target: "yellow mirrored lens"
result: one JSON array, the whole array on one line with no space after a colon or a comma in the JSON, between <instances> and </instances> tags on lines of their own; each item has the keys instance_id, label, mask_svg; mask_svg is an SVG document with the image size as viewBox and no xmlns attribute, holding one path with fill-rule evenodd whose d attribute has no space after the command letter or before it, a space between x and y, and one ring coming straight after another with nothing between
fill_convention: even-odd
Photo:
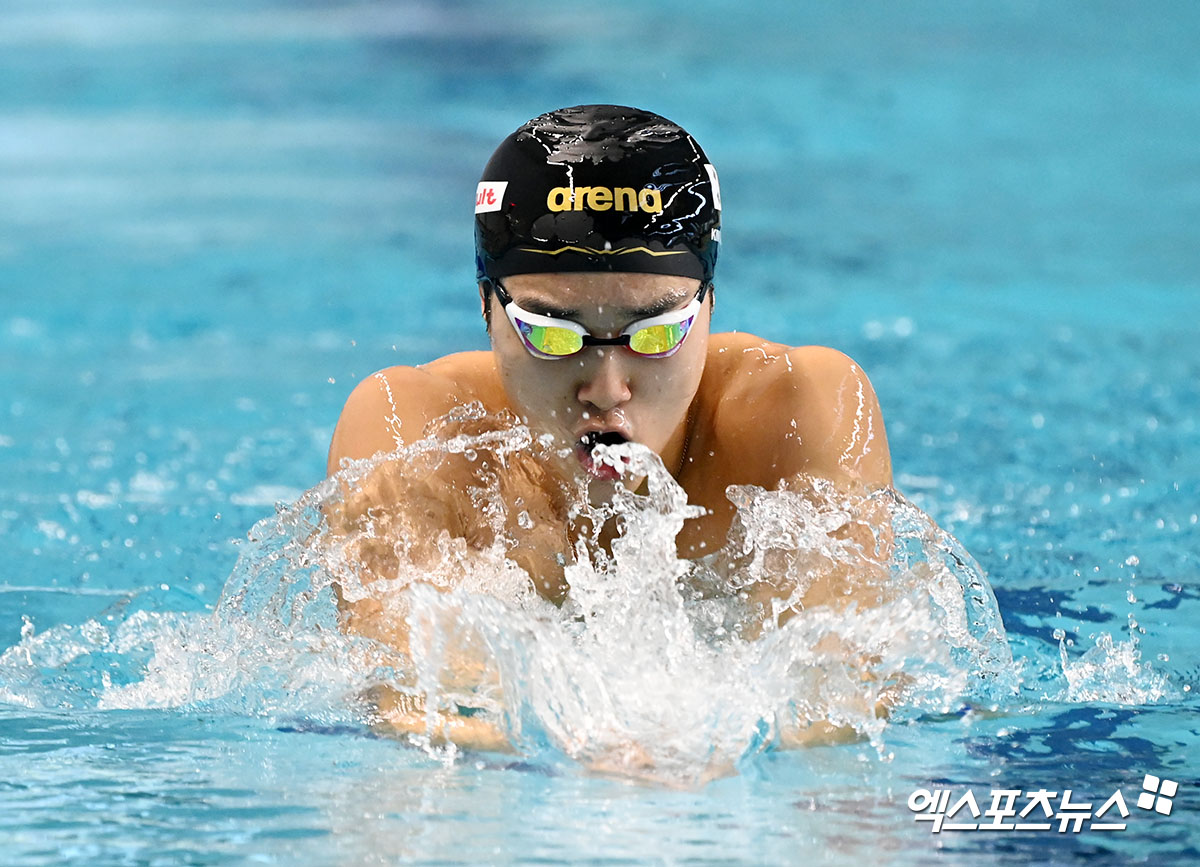
<instances>
[{"instance_id":1,"label":"yellow mirrored lens","mask_svg":"<svg viewBox=\"0 0 1200 867\"><path fill-rule=\"evenodd\" d=\"M555 327L533 326L529 331L527 339L537 350L548 355L561 356L574 354L583 347L582 336L568 329Z\"/></svg>"},{"instance_id":2,"label":"yellow mirrored lens","mask_svg":"<svg viewBox=\"0 0 1200 867\"><path fill-rule=\"evenodd\" d=\"M660 354L672 350L682 339L685 333L681 324L671 324L667 325L657 325L641 329L633 333L630 338L630 348L641 354Z\"/></svg>"}]
</instances>

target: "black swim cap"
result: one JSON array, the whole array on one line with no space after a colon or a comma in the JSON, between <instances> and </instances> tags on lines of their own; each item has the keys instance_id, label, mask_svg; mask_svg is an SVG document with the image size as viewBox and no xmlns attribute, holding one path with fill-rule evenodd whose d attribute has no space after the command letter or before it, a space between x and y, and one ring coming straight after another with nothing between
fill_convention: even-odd
<instances>
[{"instance_id":1,"label":"black swim cap","mask_svg":"<svg viewBox=\"0 0 1200 867\"><path fill-rule=\"evenodd\" d=\"M641 272L683 276L711 283L716 262L720 233L720 195L716 172L696 141L679 126L656 114L625 106L587 105L548 112L524 124L502 142L486 166L477 189L475 232L478 280L484 281L522 273L596 271Z\"/></svg>"}]
</instances>

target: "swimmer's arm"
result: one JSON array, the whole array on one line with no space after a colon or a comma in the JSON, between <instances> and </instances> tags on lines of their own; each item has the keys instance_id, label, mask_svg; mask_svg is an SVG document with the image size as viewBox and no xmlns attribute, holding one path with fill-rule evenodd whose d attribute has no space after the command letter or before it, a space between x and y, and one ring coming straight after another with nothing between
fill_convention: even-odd
<instances>
[{"instance_id":1,"label":"swimmer's arm","mask_svg":"<svg viewBox=\"0 0 1200 867\"><path fill-rule=\"evenodd\" d=\"M890 453L879 399L864 370L850 358L835 350L819 347L792 350L790 359L795 369L802 360L807 380L796 389L797 396L809 407L816 407L797 422L796 431L801 448L781 461L802 478L822 478L831 481L859 509L850 513L848 522L830 535L839 541L851 541L862 555L853 565L835 559L804 595L804 606L855 604L861 609L883 603L891 593L890 565L893 554L891 515L884 499L866 497L868 493L892 487L893 479ZM844 658L865 682L875 682L874 665L878 662L833 636L826 637L833 643L825 652ZM883 719L900 698L906 678L902 674L874 696L874 714ZM820 740L830 734L811 729L805 733L791 732L795 745L803 743L816 734ZM859 710L869 714L869 704Z\"/></svg>"},{"instance_id":2,"label":"swimmer's arm","mask_svg":"<svg viewBox=\"0 0 1200 867\"><path fill-rule=\"evenodd\" d=\"M807 347L790 350L791 370L803 370L794 386L791 416L796 420L795 436L780 458L784 479L805 478L827 479L862 507L860 513L851 515L848 524L833 533L835 538L853 540L864 554L857 575L847 574L845 563L829 574L832 580L828 593L839 587L858 603L871 604L877 600L871 590L886 582L887 567L892 555L891 519L879 502L865 498L868 493L893 486L890 452L881 407L876 393L864 370L848 356L827 347ZM820 588L815 587L809 595L815 603Z\"/></svg>"},{"instance_id":3,"label":"swimmer's arm","mask_svg":"<svg viewBox=\"0 0 1200 867\"><path fill-rule=\"evenodd\" d=\"M460 466L462 459L448 454L433 471L414 472L414 466L401 459L385 459L361 474L342 477L342 498L325 511L331 533L342 540L341 559L349 573L333 585L344 631L379 641L382 662L390 651L405 660L410 656L408 624L393 604L399 587L379 590L372 586L382 579L400 578L404 582L444 566L441 540L463 538L472 546L485 546L488 540L476 538L480 528L470 529L464 518L473 508L467 493L471 467ZM420 367L395 367L368 377L350 394L330 446L328 475L337 473L345 459L356 460L388 454L423 437L432 424L458 406L479 398L478 378L491 370L483 353L459 353ZM484 715L464 716L441 710L430 717L409 695L381 688L364 697L371 704L373 722L381 733L429 737L433 743L453 743L461 747L488 750L512 749L505 733ZM441 676L443 688L467 694L494 679L492 671L470 655L449 650ZM403 553L398 553L397 540L404 540Z\"/></svg>"},{"instance_id":4,"label":"swimmer's arm","mask_svg":"<svg viewBox=\"0 0 1200 867\"><path fill-rule=\"evenodd\" d=\"M791 553L813 579L800 604L804 609L823 604L873 604L891 556L889 522L878 506L866 497L869 492L890 486L892 478L890 456L879 401L864 371L845 354L823 347L788 348L766 343L763 349L748 354L755 366L747 368L746 382L754 383L748 398L740 402L748 454L759 469L758 484L770 489L785 488L805 495L822 508L839 508L841 499L861 505L863 511L831 534L836 541L852 540L863 555L852 565L806 550ZM750 597L770 611L780 600L792 598L794 588L766 582L750 588ZM823 502L827 496L813 480L832 481L839 502ZM780 625L792 615L785 609L779 619Z\"/></svg>"},{"instance_id":5,"label":"swimmer's arm","mask_svg":"<svg viewBox=\"0 0 1200 867\"><path fill-rule=\"evenodd\" d=\"M459 537L464 531L454 500L458 490L446 490L434 480L411 476L396 461L384 461L353 481L341 479L342 497L326 507L326 520L333 536L342 538L344 562L353 565L350 586L374 584L378 579L396 577L401 569L395 546L397 539L410 539L403 554L417 569L441 556L436 544L442 530ZM425 368L396 366L369 376L353 390L338 421L329 452L327 471L331 477L342 468L343 461L365 459L389 453L420 438L429 422L448 413L457 403L453 398L453 383L445 376ZM403 654L407 651L406 624L389 614L374 593L349 592L341 580L333 585L346 631L370 637Z\"/></svg>"}]
</instances>

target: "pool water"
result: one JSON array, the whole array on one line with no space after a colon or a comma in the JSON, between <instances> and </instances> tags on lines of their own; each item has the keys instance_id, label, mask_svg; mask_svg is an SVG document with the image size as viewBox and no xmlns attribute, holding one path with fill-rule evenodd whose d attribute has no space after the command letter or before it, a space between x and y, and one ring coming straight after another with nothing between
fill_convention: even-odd
<instances>
[{"instance_id":1,"label":"pool water","mask_svg":"<svg viewBox=\"0 0 1200 867\"><path fill-rule=\"evenodd\" d=\"M758 4L733 16L719 3L610 4L586 12L537 1L499 13L487 3L176 3L16 0L0 11L0 689L0 838L6 863L664 863L919 862L1195 860L1199 847L1197 749L1200 348L1195 143L1200 137L1200 13L1189 3L1047 7L1033 4ZM685 734L708 723L733 767L705 775L699 743L681 738L666 774L607 768L554 736L586 724L596 706L538 715L539 680L516 681L524 727L517 754L456 753L376 735L352 700L361 661L330 627L329 596L274 606L320 584L326 563L305 561L301 529L331 492L317 490L334 421L352 385L377 368L487 345L473 289L468 202L491 147L520 121L559 104L615 100L654 109L689 127L721 170L725 213L715 327L843 348L867 369L883 403L899 491L959 541L987 575L1013 658L1003 695L983 695L984 653L894 721L847 744L780 751L744 712L754 701L694 644L695 680L674 679L675 701L639 706ZM1125 831L933 831L908 808L916 790L973 792L985 810L992 790L1046 789L1100 804L1120 787L1130 809ZM508 632L486 604L465 599L474 625L523 660L522 634L553 642L554 629L535 619ZM1179 784L1169 815L1136 805L1147 773ZM933 675L946 641L904 656ZM936 560L948 542L917 529L918 547ZM886 621L899 648L907 619ZM969 590L970 562L953 573Z\"/></svg>"}]
</instances>

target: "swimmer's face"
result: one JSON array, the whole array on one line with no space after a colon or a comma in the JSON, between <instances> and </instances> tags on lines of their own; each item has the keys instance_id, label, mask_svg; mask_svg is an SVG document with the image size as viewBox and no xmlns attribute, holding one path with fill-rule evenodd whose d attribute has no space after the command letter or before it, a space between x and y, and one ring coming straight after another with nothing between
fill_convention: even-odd
<instances>
[{"instance_id":1,"label":"swimmer's face","mask_svg":"<svg viewBox=\"0 0 1200 867\"><path fill-rule=\"evenodd\" d=\"M537 358L529 353L492 292L490 297L491 337L497 369L511 405L536 434L550 433L559 447L570 451L572 469L604 480L616 473L592 462L590 449L598 442L636 441L659 453L668 471L678 471L687 437L688 410L696 394L706 361L711 308L706 299L676 353L666 358L643 357L623 346L586 346L576 355L554 359ZM501 281L514 303L527 312L575 321L597 338L616 338L633 322L685 308L699 292L699 280L664 275L608 273L519 274Z\"/></svg>"}]
</instances>

